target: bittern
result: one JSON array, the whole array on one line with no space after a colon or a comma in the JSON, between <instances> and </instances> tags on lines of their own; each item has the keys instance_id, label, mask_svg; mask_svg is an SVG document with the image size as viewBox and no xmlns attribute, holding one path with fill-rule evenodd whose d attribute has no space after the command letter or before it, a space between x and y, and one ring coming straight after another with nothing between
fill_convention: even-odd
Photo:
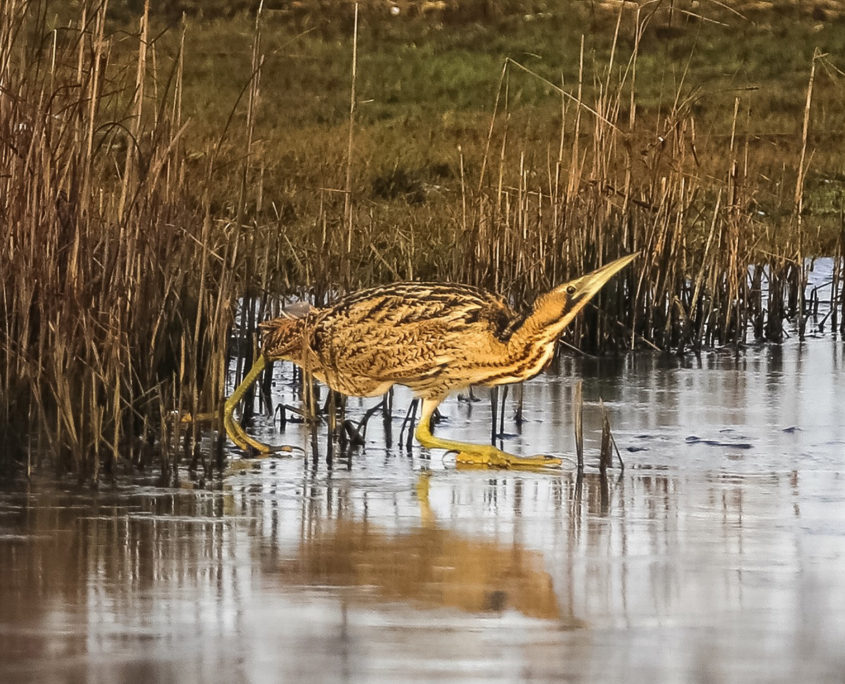
<instances>
[{"instance_id":1,"label":"bittern","mask_svg":"<svg viewBox=\"0 0 845 684\"><path fill-rule=\"evenodd\" d=\"M450 391L476 384L491 386L522 381L537 375L549 362L560 334L603 285L637 256L632 253L586 275L563 284L537 298L528 314L518 315L504 299L483 289L457 284L402 282L351 293L327 308L315 308L298 317L285 316L262 323L262 350L259 358L224 405L224 424L229 436L241 449L252 447L264 454L275 449L249 437L232 418L234 408L270 360L290 360L339 393L367 397L384 394L394 383L408 386L422 401L421 417L414 433L420 445L457 452L457 461L502 467L556 465L561 461L544 456L518 457L491 446L438 438L431 433L430 423L433 412Z\"/></svg>"}]
</instances>

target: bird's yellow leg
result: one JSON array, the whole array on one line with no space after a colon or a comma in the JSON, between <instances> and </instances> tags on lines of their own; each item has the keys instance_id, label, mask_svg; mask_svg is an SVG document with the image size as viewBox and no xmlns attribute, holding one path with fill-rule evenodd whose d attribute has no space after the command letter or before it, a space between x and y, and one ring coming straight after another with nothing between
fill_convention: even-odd
<instances>
[{"instance_id":1,"label":"bird's yellow leg","mask_svg":"<svg viewBox=\"0 0 845 684\"><path fill-rule=\"evenodd\" d=\"M446 449L457 453L457 463L462 464L471 464L505 468L558 466L562 463L561 459L542 455L529 457L521 457L501 450L491 445L482 445L434 437L430 430L430 419L440 400L423 399L421 416L415 432L415 436L418 442L425 447Z\"/></svg>"},{"instance_id":2,"label":"bird's yellow leg","mask_svg":"<svg viewBox=\"0 0 845 684\"><path fill-rule=\"evenodd\" d=\"M267 361L265 356L262 352L258 357L252 367L232 394L225 400L224 409L223 424L229 438L241 449L248 451L250 447L261 455L265 455L280 451L292 451L293 447L285 445L279 446L271 446L258 441L248 436L241 426L234 420L233 415L234 410L248 389L257 379L265 367Z\"/></svg>"}]
</instances>

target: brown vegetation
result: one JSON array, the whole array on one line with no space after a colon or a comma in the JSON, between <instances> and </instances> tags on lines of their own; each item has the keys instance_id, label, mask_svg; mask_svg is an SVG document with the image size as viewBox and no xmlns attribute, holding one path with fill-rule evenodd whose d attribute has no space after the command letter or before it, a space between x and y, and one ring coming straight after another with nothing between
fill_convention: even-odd
<instances>
[{"instance_id":1,"label":"brown vegetation","mask_svg":"<svg viewBox=\"0 0 845 684\"><path fill-rule=\"evenodd\" d=\"M166 408L215 404L220 399L233 297L230 268L237 255L240 238L213 224L208 198L188 192L185 180L179 64L151 98L146 22L135 37L138 57L133 69L112 61L111 40L105 33L105 11L82 11L76 28L48 33L31 20L31 7L11 2L0 11L0 127L0 215L5 231L0 257L0 389L0 440L6 453L54 454L58 463L97 480L99 463L141 457L136 443L162 431Z\"/></svg>"}]
</instances>

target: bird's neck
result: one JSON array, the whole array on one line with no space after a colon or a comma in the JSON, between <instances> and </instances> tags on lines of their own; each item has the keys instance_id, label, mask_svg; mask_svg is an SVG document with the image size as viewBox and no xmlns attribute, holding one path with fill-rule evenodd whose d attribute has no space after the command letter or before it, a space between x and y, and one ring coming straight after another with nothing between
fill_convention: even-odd
<instances>
[{"instance_id":1,"label":"bird's neck","mask_svg":"<svg viewBox=\"0 0 845 684\"><path fill-rule=\"evenodd\" d=\"M542 344L556 341L563 331L571 322L578 312L570 307L565 293L556 289L542 295L535 300L531 312L525 319L522 325L515 331L514 336L520 345L531 340L536 340Z\"/></svg>"},{"instance_id":2,"label":"bird's neck","mask_svg":"<svg viewBox=\"0 0 845 684\"><path fill-rule=\"evenodd\" d=\"M535 302L530 313L515 331L508 342L508 354L512 364L528 377L540 371L551 360L557 339L574 316L566 315L566 296L553 290L539 297Z\"/></svg>"}]
</instances>

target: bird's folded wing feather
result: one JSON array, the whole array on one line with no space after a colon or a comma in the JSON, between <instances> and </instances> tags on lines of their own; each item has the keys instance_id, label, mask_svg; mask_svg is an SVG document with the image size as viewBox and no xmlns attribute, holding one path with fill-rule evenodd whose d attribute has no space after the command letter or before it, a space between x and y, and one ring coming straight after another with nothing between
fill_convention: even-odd
<instances>
[{"instance_id":1,"label":"bird's folded wing feather","mask_svg":"<svg viewBox=\"0 0 845 684\"><path fill-rule=\"evenodd\" d=\"M470 288L454 286L432 286L409 284L376 289L359 299L342 300L328 310L315 325L310 346L325 366L340 374L363 376L384 381L403 382L435 376L452 366L466 361L496 342L495 335L514 315L508 306L496 296Z\"/></svg>"}]
</instances>

